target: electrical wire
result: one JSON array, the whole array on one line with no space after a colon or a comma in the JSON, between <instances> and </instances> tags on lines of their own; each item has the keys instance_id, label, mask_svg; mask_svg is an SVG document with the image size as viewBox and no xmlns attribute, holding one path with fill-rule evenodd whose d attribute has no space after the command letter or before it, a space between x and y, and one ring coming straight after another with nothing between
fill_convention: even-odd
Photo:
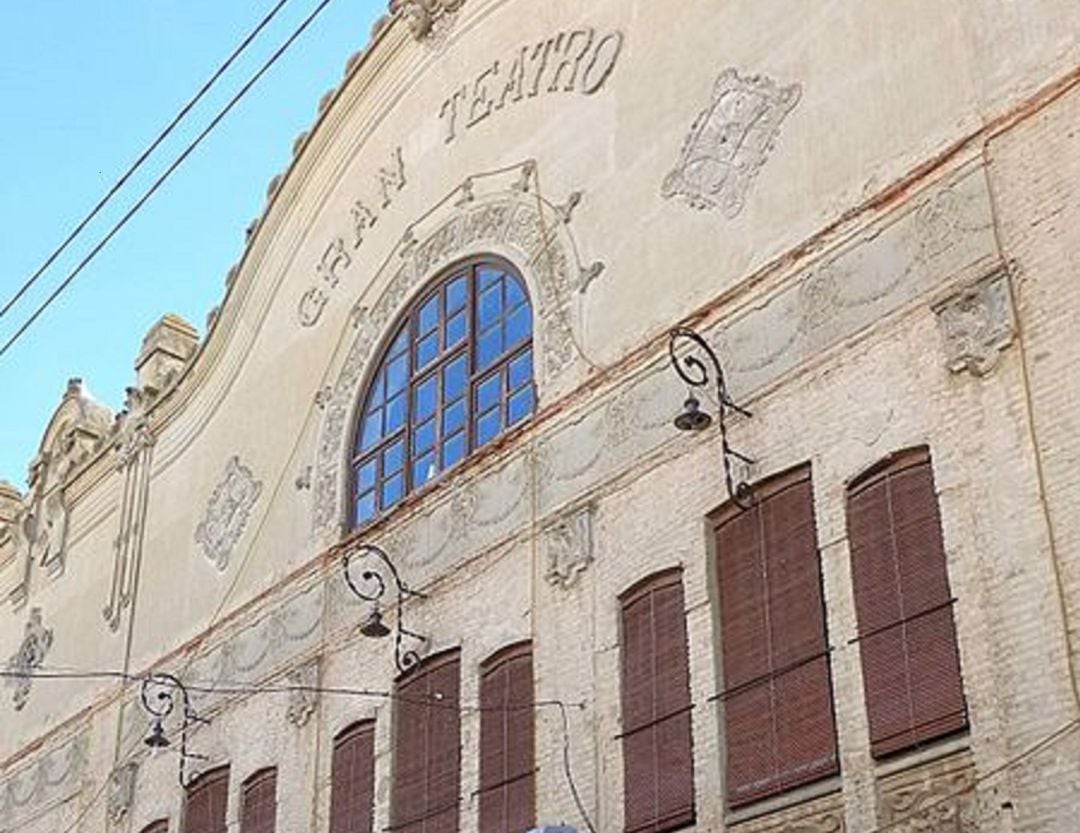
<instances>
[{"instance_id":1,"label":"electrical wire","mask_svg":"<svg viewBox=\"0 0 1080 833\"><path fill-rule=\"evenodd\" d=\"M290 36L240 89L209 123L140 197L134 204L34 311L30 316L0 348L0 357L6 353L113 238L138 212L258 81L282 56L333 0L322 0Z\"/></svg>"},{"instance_id":2,"label":"electrical wire","mask_svg":"<svg viewBox=\"0 0 1080 833\"><path fill-rule=\"evenodd\" d=\"M0 310L0 319L13 307L118 192L204 96L290 0L280 0L248 34L213 74L186 103L166 126L135 160L57 247L4 305Z\"/></svg>"}]
</instances>

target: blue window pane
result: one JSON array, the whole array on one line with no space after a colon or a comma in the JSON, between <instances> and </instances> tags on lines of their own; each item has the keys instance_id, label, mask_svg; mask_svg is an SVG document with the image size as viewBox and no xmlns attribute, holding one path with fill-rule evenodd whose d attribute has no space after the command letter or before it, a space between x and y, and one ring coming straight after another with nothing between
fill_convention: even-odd
<instances>
[{"instance_id":1,"label":"blue window pane","mask_svg":"<svg viewBox=\"0 0 1080 833\"><path fill-rule=\"evenodd\" d=\"M406 393L401 393L389 402L386 407L386 420L385 435L390 435L401 429L405 425L406 402Z\"/></svg>"},{"instance_id":2,"label":"blue window pane","mask_svg":"<svg viewBox=\"0 0 1080 833\"><path fill-rule=\"evenodd\" d=\"M531 332L531 312L528 306L521 306L508 317L505 325L506 337L505 342L508 349L526 340Z\"/></svg>"},{"instance_id":3,"label":"blue window pane","mask_svg":"<svg viewBox=\"0 0 1080 833\"><path fill-rule=\"evenodd\" d=\"M507 309L512 309L522 304L526 303L527 299L521 284L516 280L508 276L505 282L506 299L505 304Z\"/></svg>"},{"instance_id":4,"label":"blue window pane","mask_svg":"<svg viewBox=\"0 0 1080 833\"><path fill-rule=\"evenodd\" d=\"M400 471L404 463L404 443L400 440L387 448L383 453L383 476L385 477L396 472Z\"/></svg>"},{"instance_id":5,"label":"blue window pane","mask_svg":"<svg viewBox=\"0 0 1080 833\"><path fill-rule=\"evenodd\" d=\"M499 281L503 273L497 270L489 268L482 268L478 270L478 279L479 289L481 292Z\"/></svg>"},{"instance_id":6,"label":"blue window pane","mask_svg":"<svg viewBox=\"0 0 1080 833\"><path fill-rule=\"evenodd\" d=\"M443 467L448 468L461 460L465 456L466 448L465 435L463 431L445 440L443 447Z\"/></svg>"},{"instance_id":7,"label":"blue window pane","mask_svg":"<svg viewBox=\"0 0 1080 833\"><path fill-rule=\"evenodd\" d=\"M386 373L386 382L387 396L392 396L405 388L408 381L408 358L406 354L394 360L387 366Z\"/></svg>"},{"instance_id":8,"label":"blue window pane","mask_svg":"<svg viewBox=\"0 0 1080 833\"><path fill-rule=\"evenodd\" d=\"M499 319L503 309L501 284L497 284L481 294L478 303L478 315L479 327L483 329L493 324Z\"/></svg>"},{"instance_id":9,"label":"blue window pane","mask_svg":"<svg viewBox=\"0 0 1080 833\"><path fill-rule=\"evenodd\" d=\"M448 320L446 327L446 347L448 348L460 343L467 336L467 321L465 311L460 311Z\"/></svg>"},{"instance_id":10,"label":"blue window pane","mask_svg":"<svg viewBox=\"0 0 1080 833\"><path fill-rule=\"evenodd\" d=\"M497 373L481 383L477 389L477 411L482 412L487 410L492 407L500 401L502 390L502 377L501 373Z\"/></svg>"},{"instance_id":11,"label":"blue window pane","mask_svg":"<svg viewBox=\"0 0 1080 833\"><path fill-rule=\"evenodd\" d=\"M503 352L502 333L501 327L496 326L480 336L477 348L477 362L480 369L488 367L500 358Z\"/></svg>"},{"instance_id":12,"label":"blue window pane","mask_svg":"<svg viewBox=\"0 0 1080 833\"><path fill-rule=\"evenodd\" d=\"M404 492L404 483L403 474L398 473L383 483L382 492L382 508L386 509L394 505L401 500Z\"/></svg>"},{"instance_id":13,"label":"blue window pane","mask_svg":"<svg viewBox=\"0 0 1080 833\"><path fill-rule=\"evenodd\" d=\"M375 484L377 459L373 459L360 467L357 471L356 488L357 492L364 492L372 489Z\"/></svg>"},{"instance_id":14,"label":"blue window pane","mask_svg":"<svg viewBox=\"0 0 1080 833\"><path fill-rule=\"evenodd\" d=\"M464 355L444 367L443 374L443 382L444 398L450 401L459 397L464 393L467 382L467 361Z\"/></svg>"},{"instance_id":15,"label":"blue window pane","mask_svg":"<svg viewBox=\"0 0 1080 833\"><path fill-rule=\"evenodd\" d=\"M413 451L414 455L423 453L434 446L436 439L436 421L432 418L415 429L413 436Z\"/></svg>"},{"instance_id":16,"label":"blue window pane","mask_svg":"<svg viewBox=\"0 0 1080 833\"><path fill-rule=\"evenodd\" d=\"M382 421L382 409L377 409L365 417L361 434L361 450L365 450L370 448L376 444L382 437L381 425Z\"/></svg>"},{"instance_id":17,"label":"blue window pane","mask_svg":"<svg viewBox=\"0 0 1080 833\"><path fill-rule=\"evenodd\" d=\"M372 385L372 392L368 404L368 410L369 412L383 404L384 400L385 374L381 371Z\"/></svg>"},{"instance_id":18,"label":"blue window pane","mask_svg":"<svg viewBox=\"0 0 1080 833\"><path fill-rule=\"evenodd\" d=\"M436 358L439 353L439 342L438 333L435 332L421 340L417 346L417 367L424 367Z\"/></svg>"},{"instance_id":19,"label":"blue window pane","mask_svg":"<svg viewBox=\"0 0 1080 833\"><path fill-rule=\"evenodd\" d=\"M466 404L463 398L454 403L445 407L443 414L443 435L447 436L464 426L466 418Z\"/></svg>"},{"instance_id":20,"label":"blue window pane","mask_svg":"<svg viewBox=\"0 0 1080 833\"><path fill-rule=\"evenodd\" d=\"M467 299L467 279L463 276L450 282L447 288L447 312L452 313L465 307Z\"/></svg>"},{"instance_id":21,"label":"blue window pane","mask_svg":"<svg viewBox=\"0 0 1080 833\"><path fill-rule=\"evenodd\" d=\"M438 395L438 376L433 376L417 387L414 394L413 413L413 424L417 424L434 414L436 407Z\"/></svg>"},{"instance_id":22,"label":"blue window pane","mask_svg":"<svg viewBox=\"0 0 1080 833\"><path fill-rule=\"evenodd\" d=\"M403 327L401 331L396 338L388 354L391 359L405 352L409 342L409 336L408 327Z\"/></svg>"},{"instance_id":23,"label":"blue window pane","mask_svg":"<svg viewBox=\"0 0 1080 833\"><path fill-rule=\"evenodd\" d=\"M532 413L534 405L534 398L532 386L530 385L517 392L517 393L510 397L508 404L507 424L512 426Z\"/></svg>"},{"instance_id":24,"label":"blue window pane","mask_svg":"<svg viewBox=\"0 0 1080 833\"><path fill-rule=\"evenodd\" d=\"M413 487L419 487L434 477L437 473L436 453L434 451L425 455L414 463L413 468Z\"/></svg>"},{"instance_id":25,"label":"blue window pane","mask_svg":"<svg viewBox=\"0 0 1080 833\"><path fill-rule=\"evenodd\" d=\"M484 414L477 420L476 427L476 442L478 446L486 443L498 435L501 429L501 408L495 408Z\"/></svg>"},{"instance_id":26,"label":"blue window pane","mask_svg":"<svg viewBox=\"0 0 1080 833\"><path fill-rule=\"evenodd\" d=\"M439 295L436 293L432 298L421 307L419 315L419 333L422 335L430 332L436 328L439 320Z\"/></svg>"},{"instance_id":27,"label":"blue window pane","mask_svg":"<svg viewBox=\"0 0 1080 833\"><path fill-rule=\"evenodd\" d=\"M375 502L375 491L369 491L358 498L356 506L356 517L358 524L371 519L375 516L376 509Z\"/></svg>"},{"instance_id":28,"label":"blue window pane","mask_svg":"<svg viewBox=\"0 0 1080 833\"><path fill-rule=\"evenodd\" d=\"M509 390L515 390L528 382L532 379L533 370L532 361L532 351L528 350L509 364Z\"/></svg>"}]
</instances>

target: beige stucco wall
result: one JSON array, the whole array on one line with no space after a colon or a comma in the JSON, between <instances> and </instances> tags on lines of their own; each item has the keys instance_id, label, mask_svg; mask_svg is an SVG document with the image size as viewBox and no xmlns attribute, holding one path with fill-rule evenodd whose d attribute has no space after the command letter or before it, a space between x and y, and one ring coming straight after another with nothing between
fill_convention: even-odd
<instances>
[{"instance_id":1,"label":"beige stucco wall","mask_svg":"<svg viewBox=\"0 0 1080 833\"><path fill-rule=\"evenodd\" d=\"M802 817L806 830L864 832L889 821L910 780L920 802L987 777L962 801L964 831L1071 831L1078 797L1080 742L1073 737L998 773L1000 768L1079 714L1072 666L1080 583L1074 353L1080 305L1070 269L1080 255L1074 194L1080 10L1065 0L861 3L470 0L419 41L401 19L383 29L326 106L274 195L234 274L210 334L174 384L142 412L154 441L126 465L106 436L64 483L69 522L62 573L33 569L26 603L0 609L0 658L16 652L33 608L52 632L44 666L58 670L173 671L192 684L317 682L324 686L388 690L393 680L392 648L354 633L363 609L346 593L332 548L343 538L345 462L355 399L392 318L442 265L474 252L495 252L519 265L535 304L540 411L531 423L371 529L427 600L409 602L410 627L431 636L430 651L461 645L463 702L476 702L480 661L506 644L534 640L537 696L585 704L569 710L574 777L598 831L622 825L617 594L651 571L683 565L690 644L699 829L765 829ZM734 421L732 443L754 456L753 478L811 462L826 595L842 776L748 818L724 813L717 620L704 515L724 500L718 436L679 436L669 422L685 392L667 366L665 331L690 317L722 354L734 394L755 416ZM870 759L843 512L844 482L891 451L922 442L932 447L971 723L970 736L882 767ZM0 830L62 830L85 810L81 830L133 830L180 809L175 753L146 758L137 686L101 679L34 680L24 708L0 702ZM279 830L326 830L330 744L337 731L360 717L377 718L377 827L388 823L391 709L385 699L323 695L295 722L289 692L244 697L198 692L195 705L214 721L193 736L193 749L231 767L230 818L237 818L241 781L265 765L279 766ZM760 74L777 90L795 89L768 148L747 157L738 203L698 209L664 190L693 122L709 105L718 78L745 87ZM470 110L486 67L575 29L590 33L609 72L593 90L528 94L468 126L462 108L450 142L443 104L465 83ZM976 372L950 369L949 311L958 292L994 274L1016 318ZM538 711L538 821L583 824L563 774L560 712ZM463 715L462 830L475 829L478 716ZM101 615L122 562L135 592L112 629ZM0 536L0 590L16 587L24 565ZM207 556L197 530L207 519L227 522L218 561ZM136 775L132 795L108 787L108 772L130 762ZM213 498L223 482L247 508L243 525ZM580 558L581 571L550 580L551 558ZM553 524L592 531L561 550ZM147 508L120 523L143 481ZM370 224L358 246L353 215L358 200ZM123 563L115 541L139 539Z\"/></svg>"}]
</instances>

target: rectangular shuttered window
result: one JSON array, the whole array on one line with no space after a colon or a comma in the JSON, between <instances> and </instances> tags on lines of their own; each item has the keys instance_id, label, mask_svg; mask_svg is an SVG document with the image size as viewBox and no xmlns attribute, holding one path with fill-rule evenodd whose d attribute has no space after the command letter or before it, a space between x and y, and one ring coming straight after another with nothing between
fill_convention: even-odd
<instances>
[{"instance_id":1,"label":"rectangular shuttered window","mask_svg":"<svg viewBox=\"0 0 1080 833\"><path fill-rule=\"evenodd\" d=\"M687 639L681 570L674 570L650 577L621 596L622 670L622 740L624 767L624 828L627 833L660 833L691 824L695 820L691 720Z\"/></svg>"},{"instance_id":2,"label":"rectangular shuttered window","mask_svg":"<svg viewBox=\"0 0 1080 833\"><path fill-rule=\"evenodd\" d=\"M394 762L391 805L391 830L406 833L456 833L458 826L460 782L460 750L459 653L454 651L425 659L422 664L399 681L396 688L394 731Z\"/></svg>"},{"instance_id":3,"label":"rectangular shuttered window","mask_svg":"<svg viewBox=\"0 0 1080 833\"><path fill-rule=\"evenodd\" d=\"M229 770L226 766L203 774L186 790L183 814L183 833L227 833L226 816L228 801Z\"/></svg>"},{"instance_id":4,"label":"rectangular shuttered window","mask_svg":"<svg viewBox=\"0 0 1080 833\"><path fill-rule=\"evenodd\" d=\"M481 716L480 759L479 833L521 833L536 826L534 807L535 790L533 672L531 645L523 644L503 650L484 663L481 670L480 694Z\"/></svg>"},{"instance_id":5,"label":"rectangular shuttered window","mask_svg":"<svg viewBox=\"0 0 1080 833\"><path fill-rule=\"evenodd\" d=\"M241 821L241 833L275 833L276 819L276 769L270 768L255 773L244 782L242 794Z\"/></svg>"},{"instance_id":6,"label":"rectangular shuttered window","mask_svg":"<svg viewBox=\"0 0 1080 833\"><path fill-rule=\"evenodd\" d=\"M365 721L350 726L337 735L334 741L331 770L330 833L372 833L373 825L374 778L374 721Z\"/></svg>"},{"instance_id":7,"label":"rectangular shuttered window","mask_svg":"<svg viewBox=\"0 0 1080 833\"><path fill-rule=\"evenodd\" d=\"M873 756L882 757L966 728L967 719L938 505L928 449L924 447L902 452L851 485L848 494L847 521L859 632L859 641Z\"/></svg>"},{"instance_id":8,"label":"rectangular shuttered window","mask_svg":"<svg viewBox=\"0 0 1080 833\"><path fill-rule=\"evenodd\" d=\"M729 503L713 516L715 525L724 689L721 695L725 726L727 803L733 808L838 773L838 763L825 618L810 469L805 465L754 486L754 504L746 510Z\"/></svg>"}]
</instances>

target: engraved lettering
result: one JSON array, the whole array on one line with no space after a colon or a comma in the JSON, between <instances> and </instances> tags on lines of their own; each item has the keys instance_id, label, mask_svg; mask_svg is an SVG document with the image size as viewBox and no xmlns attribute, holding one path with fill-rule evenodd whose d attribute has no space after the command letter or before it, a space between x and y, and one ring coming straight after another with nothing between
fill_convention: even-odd
<instances>
[{"instance_id":1,"label":"engraved lettering","mask_svg":"<svg viewBox=\"0 0 1080 833\"><path fill-rule=\"evenodd\" d=\"M467 124L470 128L488 116L492 112L493 103L488 94L487 79L498 74L499 63L497 60L493 65L483 72L476 80L473 87L473 95L470 110L470 117Z\"/></svg>"},{"instance_id":2,"label":"engraved lettering","mask_svg":"<svg viewBox=\"0 0 1080 833\"><path fill-rule=\"evenodd\" d=\"M377 216L361 200L357 200L350 210L353 223L354 235L354 248L359 248L364 239L364 234L366 230L374 227L377 221Z\"/></svg>"},{"instance_id":3,"label":"engraved lettering","mask_svg":"<svg viewBox=\"0 0 1080 833\"><path fill-rule=\"evenodd\" d=\"M547 65L548 57L553 46L560 42L564 36L560 33L557 37L540 42L533 50L529 60L531 66L535 67L535 72L532 76L532 82L528 90L528 97L535 97L539 92L541 78Z\"/></svg>"},{"instance_id":4,"label":"engraved lettering","mask_svg":"<svg viewBox=\"0 0 1080 833\"><path fill-rule=\"evenodd\" d=\"M599 90L611 73L620 54L623 39L622 32L611 32L597 43L591 59L582 76L582 92L586 94L592 94Z\"/></svg>"},{"instance_id":5,"label":"engraved lettering","mask_svg":"<svg viewBox=\"0 0 1080 833\"><path fill-rule=\"evenodd\" d=\"M340 238L336 238L326 248L316 268L317 274L333 288L337 285L341 276L341 271L347 268L351 263L351 257L345 248L344 241Z\"/></svg>"},{"instance_id":6,"label":"engraved lettering","mask_svg":"<svg viewBox=\"0 0 1080 833\"><path fill-rule=\"evenodd\" d=\"M575 87L581 62L591 47L594 35L594 28L574 30L567 38L561 59L555 66L548 92L557 92L560 88L560 80L565 72L569 72L569 78L561 89L567 92L573 91ZM575 51L575 40L583 41L582 45Z\"/></svg>"},{"instance_id":7,"label":"engraved lettering","mask_svg":"<svg viewBox=\"0 0 1080 833\"><path fill-rule=\"evenodd\" d=\"M527 47L522 47L515 56L506 75L506 80L501 94L494 105L497 110L503 108L507 101L507 97L510 96L510 101L516 103L523 98L524 73Z\"/></svg>"},{"instance_id":8,"label":"engraved lettering","mask_svg":"<svg viewBox=\"0 0 1080 833\"><path fill-rule=\"evenodd\" d=\"M378 169L377 176L383 196L382 207L386 208L392 203L392 191L401 191L406 184L404 163L401 146L397 146L391 163L392 167Z\"/></svg>"},{"instance_id":9,"label":"engraved lettering","mask_svg":"<svg viewBox=\"0 0 1080 833\"><path fill-rule=\"evenodd\" d=\"M298 315L299 323L305 327L312 327L317 323L325 306L330 298L320 287L312 286L301 296L298 308Z\"/></svg>"},{"instance_id":10,"label":"engraved lettering","mask_svg":"<svg viewBox=\"0 0 1080 833\"><path fill-rule=\"evenodd\" d=\"M446 134L443 140L449 144L454 140L457 115L458 100L463 100L467 97L466 87L462 86L460 89L455 91L443 104L440 110L439 118L445 120L446 124Z\"/></svg>"}]
</instances>

